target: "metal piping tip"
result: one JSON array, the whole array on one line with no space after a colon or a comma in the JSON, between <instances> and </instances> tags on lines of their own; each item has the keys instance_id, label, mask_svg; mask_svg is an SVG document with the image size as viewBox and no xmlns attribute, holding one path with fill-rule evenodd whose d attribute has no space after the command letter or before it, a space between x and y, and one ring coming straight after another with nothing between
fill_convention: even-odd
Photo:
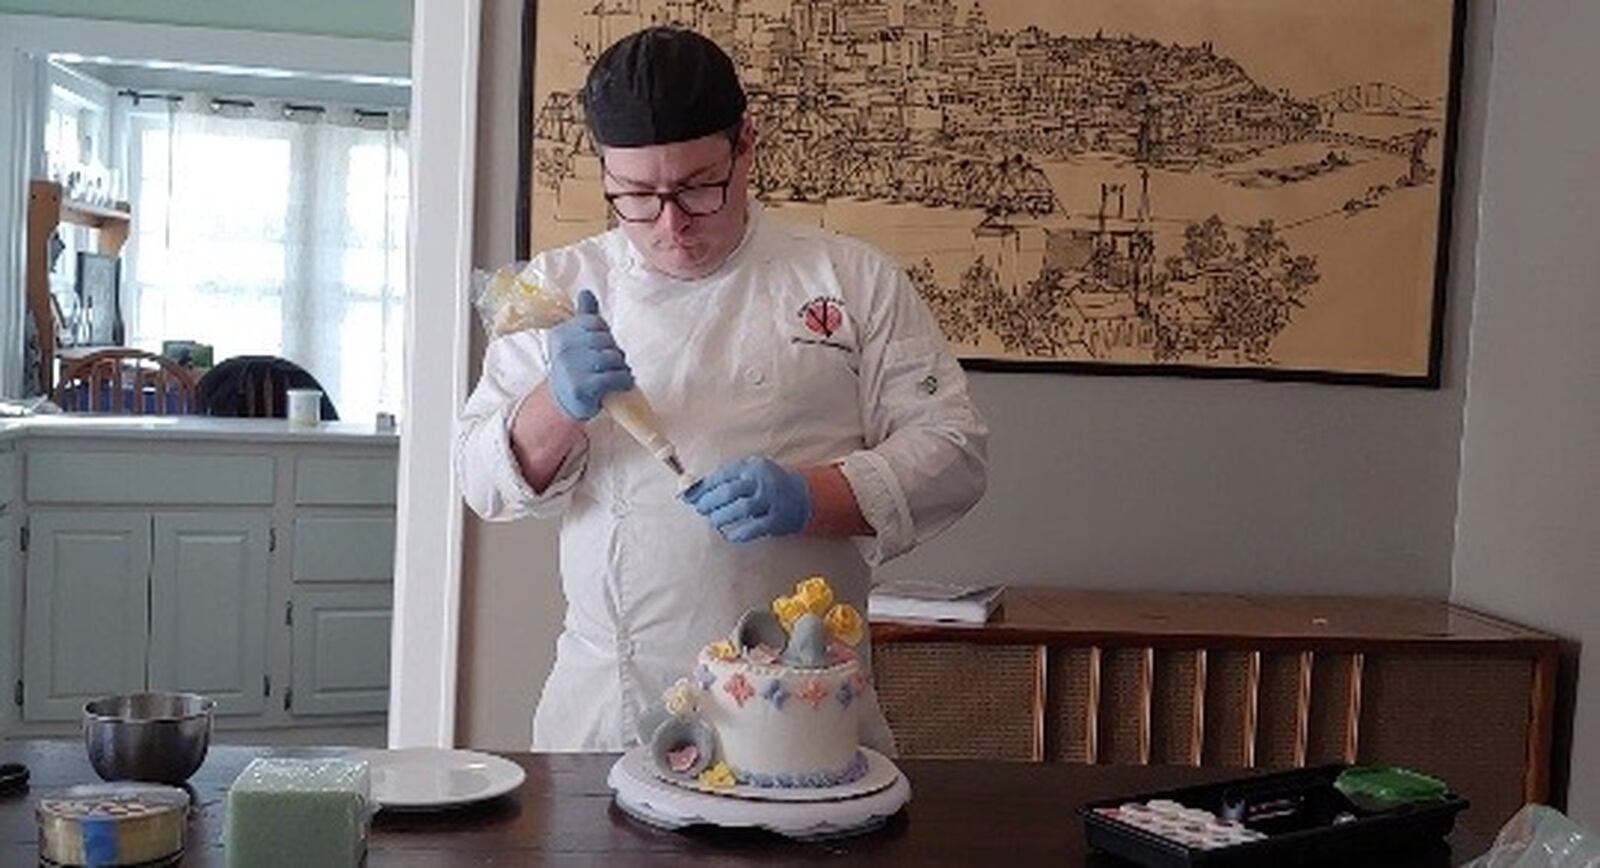
<instances>
[{"instance_id":1,"label":"metal piping tip","mask_svg":"<svg viewBox=\"0 0 1600 868\"><path fill-rule=\"evenodd\" d=\"M685 474L684 468L676 455L667 455L663 459L667 466L677 475L681 476Z\"/></svg>"}]
</instances>

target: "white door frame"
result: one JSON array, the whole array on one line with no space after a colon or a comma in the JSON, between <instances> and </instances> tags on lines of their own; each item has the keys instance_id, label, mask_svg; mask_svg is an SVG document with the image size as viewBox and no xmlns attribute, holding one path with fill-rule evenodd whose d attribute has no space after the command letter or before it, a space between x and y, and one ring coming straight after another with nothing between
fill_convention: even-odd
<instances>
[{"instance_id":1,"label":"white door frame","mask_svg":"<svg viewBox=\"0 0 1600 868\"><path fill-rule=\"evenodd\" d=\"M399 480L388 738L390 747L453 746L455 730L463 511L452 465L456 411L466 397L471 313L469 281L473 235L474 189L481 0L416 0L412 42L410 249L409 295L405 309L405 400L400 429Z\"/></svg>"}]
</instances>

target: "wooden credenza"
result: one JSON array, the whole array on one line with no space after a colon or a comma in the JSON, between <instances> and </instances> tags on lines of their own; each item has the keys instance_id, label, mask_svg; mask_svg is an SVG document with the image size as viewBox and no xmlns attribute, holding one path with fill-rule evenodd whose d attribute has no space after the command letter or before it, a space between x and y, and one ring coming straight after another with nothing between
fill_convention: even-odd
<instances>
[{"instance_id":1,"label":"wooden credenza","mask_svg":"<svg viewBox=\"0 0 1600 868\"><path fill-rule=\"evenodd\" d=\"M879 695L903 756L966 757L1101 764L1176 764L1281 769L1332 762L1401 764L1438 775L1473 803L1460 822L1478 834L1490 835L1524 803L1548 799L1556 681L1562 643L1555 637L1440 601L1385 598L1254 596L1008 588L1001 610L985 626L873 622L873 661Z\"/></svg>"}]
</instances>

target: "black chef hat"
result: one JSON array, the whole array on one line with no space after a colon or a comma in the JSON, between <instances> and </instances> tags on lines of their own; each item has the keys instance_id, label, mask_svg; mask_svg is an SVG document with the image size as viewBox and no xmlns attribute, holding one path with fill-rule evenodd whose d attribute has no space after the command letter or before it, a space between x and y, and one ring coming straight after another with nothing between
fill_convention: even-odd
<instances>
[{"instance_id":1,"label":"black chef hat","mask_svg":"<svg viewBox=\"0 0 1600 868\"><path fill-rule=\"evenodd\" d=\"M742 117L747 102L731 58L711 40L686 28L652 27L630 35L608 47L591 67L583 92L584 111L591 134L600 146L632 147L688 141L730 128Z\"/></svg>"}]
</instances>

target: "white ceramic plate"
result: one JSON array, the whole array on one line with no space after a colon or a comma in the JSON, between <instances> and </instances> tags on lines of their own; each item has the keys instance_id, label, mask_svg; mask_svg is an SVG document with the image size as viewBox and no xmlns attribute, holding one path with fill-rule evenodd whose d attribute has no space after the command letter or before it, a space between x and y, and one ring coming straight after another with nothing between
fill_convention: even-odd
<instances>
[{"instance_id":1,"label":"white ceramic plate","mask_svg":"<svg viewBox=\"0 0 1600 868\"><path fill-rule=\"evenodd\" d=\"M409 748L396 750L375 750L362 752L357 756L369 763L372 796L381 809L417 811L453 808L501 796L516 790L524 782L525 774L521 767L502 757L474 751L433 748Z\"/></svg>"}]
</instances>

